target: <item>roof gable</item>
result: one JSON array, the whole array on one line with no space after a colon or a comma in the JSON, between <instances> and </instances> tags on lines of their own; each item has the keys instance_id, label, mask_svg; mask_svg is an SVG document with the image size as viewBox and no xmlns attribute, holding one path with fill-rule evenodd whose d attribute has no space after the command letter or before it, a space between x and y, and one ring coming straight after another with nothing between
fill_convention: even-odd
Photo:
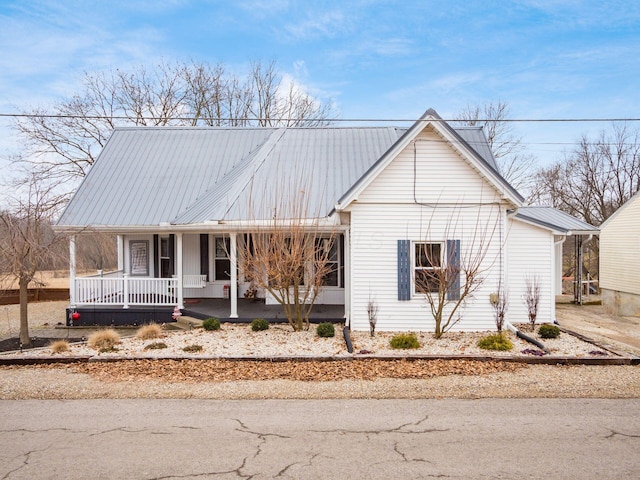
<instances>
[{"instance_id":1,"label":"roof gable","mask_svg":"<svg viewBox=\"0 0 640 480\"><path fill-rule=\"evenodd\" d=\"M636 202L640 201L640 189L628 200L620 207L606 220L601 224L600 228L603 229L607 227L611 223L630 206Z\"/></svg>"},{"instance_id":2,"label":"roof gable","mask_svg":"<svg viewBox=\"0 0 640 480\"><path fill-rule=\"evenodd\" d=\"M486 148L489 152L487 158L479 154L477 150L471 147L463 137L465 136L476 143L485 136L479 137L476 132L470 134L476 129L471 129L462 134L445 122L433 109L429 109L413 126L409 128L387 152L339 199L336 205L336 210L340 211L348 207L401 152L414 141L420 133L430 126L441 136L466 160L472 164L501 194L505 198L517 206L521 205L524 199L497 171L494 158L487 146ZM483 143L486 144L486 137Z\"/></svg>"}]
</instances>

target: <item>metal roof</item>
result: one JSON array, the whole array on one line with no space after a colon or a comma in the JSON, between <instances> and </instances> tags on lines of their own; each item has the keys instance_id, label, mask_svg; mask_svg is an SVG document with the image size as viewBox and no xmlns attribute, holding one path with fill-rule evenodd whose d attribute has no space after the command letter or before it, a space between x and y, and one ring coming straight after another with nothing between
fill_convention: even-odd
<instances>
[{"instance_id":1,"label":"metal roof","mask_svg":"<svg viewBox=\"0 0 640 480\"><path fill-rule=\"evenodd\" d=\"M599 234L599 229L564 212L554 208L545 206L531 206L529 207L522 207L518 209L515 217L521 220L536 224L542 227L568 234Z\"/></svg>"},{"instance_id":2,"label":"metal roof","mask_svg":"<svg viewBox=\"0 0 640 480\"><path fill-rule=\"evenodd\" d=\"M326 216L342 196L406 133L407 128L381 127L258 128L139 127L116 129L88 174L83 181L58 222L58 226L116 226L129 227L165 224L195 224L210 221L239 220L270 217L274 207L287 205L281 194L293 187L304 194L309 217ZM480 128L455 128L456 132L495 170L495 161Z\"/></svg>"}]
</instances>

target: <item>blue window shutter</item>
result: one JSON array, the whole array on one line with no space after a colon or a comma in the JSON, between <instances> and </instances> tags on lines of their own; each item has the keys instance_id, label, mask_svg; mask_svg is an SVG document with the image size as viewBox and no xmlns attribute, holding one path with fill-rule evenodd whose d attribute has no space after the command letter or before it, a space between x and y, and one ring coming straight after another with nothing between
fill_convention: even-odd
<instances>
[{"instance_id":1,"label":"blue window shutter","mask_svg":"<svg viewBox=\"0 0 640 480\"><path fill-rule=\"evenodd\" d=\"M450 284L447 294L447 300L460 300L460 240L447 240L446 253L447 257L447 265L451 274L456 275Z\"/></svg>"},{"instance_id":2,"label":"blue window shutter","mask_svg":"<svg viewBox=\"0 0 640 480\"><path fill-rule=\"evenodd\" d=\"M411 299L411 259L410 250L411 240L397 240L398 250L398 301L406 301Z\"/></svg>"}]
</instances>

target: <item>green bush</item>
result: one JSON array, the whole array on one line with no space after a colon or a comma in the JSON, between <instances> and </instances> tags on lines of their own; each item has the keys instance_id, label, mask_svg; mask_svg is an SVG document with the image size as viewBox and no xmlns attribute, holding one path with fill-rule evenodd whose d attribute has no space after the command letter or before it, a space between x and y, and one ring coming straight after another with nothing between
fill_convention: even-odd
<instances>
[{"instance_id":1,"label":"green bush","mask_svg":"<svg viewBox=\"0 0 640 480\"><path fill-rule=\"evenodd\" d=\"M420 348L420 344L415 334L411 333L400 333L402 334L397 334L390 339L390 344L391 348L396 349L415 349Z\"/></svg>"},{"instance_id":2,"label":"green bush","mask_svg":"<svg viewBox=\"0 0 640 480\"><path fill-rule=\"evenodd\" d=\"M485 350L506 351L510 350L514 347L512 343L504 334L498 333L481 338L478 342L478 347Z\"/></svg>"},{"instance_id":3,"label":"green bush","mask_svg":"<svg viewBox=\"0 0 640 480\"><path fill-rule=\"evenodd\" d=\"M193 344L195 345L189 345L184 347L182 350L186 352L191 353L201 352L203 349L204 348L200 345Z\"/></svg>"},{"instance_id":4,"label":"green bush","mask_svg":"<svg viewBox=\"0 0 640 480\"><path fill-rule=\"evenodd\" d=\"M221 327L220 320L217 318L209 318L205 320L204 320L201 326L205 329L203 330L212 331L219 330Z\"/></svg>"},{"instance_id":5,"label":"green bush","mask_svg":"<svg viewBox=\"0 0 640 480\"><path fill-rule=\"evenodd\" d=\"M556 338L560 335L561 331L557 326L549 324L543 324L538 328L538 333L541 338L547 339L551 339Z\"/></svg>"},{"instance_id":6,"label":"green bush","mask_svg":"<svg viewBox=\"0 0 640 480\"><path fill-rule=\"evenodd\" d=\"M252 331L263 331L268 329L269 327L269 323L266 319L262 318L255 318L251 323L251 327Z\"/></svg>"},{"instance_id":7,"label":"green bush","mask_svg":"<svg viewBox=\"0 0 640 480\"><path fill-rule=\"evenodd\" d=\"M334 337L335 335L335 329L333 324L328 322L324 322L319 324L316 329L316 332L319 337L329 338L330 337Z\"/></svg>"},{"instance_id":8,"label":"green bush","mask_svg":"<svg viewBox=\"0 0 640 480\"><path fill-rule=\"evenodd\" d=\"M144 350L148 350L163 349L168 348L167 344L163 342L154 342L149 344L144 347Z\"/></svg>"}]
</instances>

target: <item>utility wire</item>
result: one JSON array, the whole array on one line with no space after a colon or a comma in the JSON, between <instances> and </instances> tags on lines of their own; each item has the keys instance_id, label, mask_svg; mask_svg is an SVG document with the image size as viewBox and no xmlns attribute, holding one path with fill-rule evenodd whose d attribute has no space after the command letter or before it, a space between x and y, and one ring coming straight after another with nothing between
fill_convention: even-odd
<instances>
[{"instance_id":1,"label":"utility wire","mask_svg":"<svg viewBox=\"0 0 640 480\"><path fill-rule=\"evenodd\" d=\"M413 123L423 119L377 118L304 118L300 119L294 118L257 118L253 117L235 118L183 117L164 117L142 116L138 117L122 116L54 114L0 113L0 117L19 118L47 118L104 120L173 121L188 121L243 122L272 122L276 123L285 122L381 122ZM473 119L472 123L498 122L503 123L549 123L594 122L638 122L640 118L531 118L509 119ZM457 123L469 124L469 120L459 119L442 119L434 118L428 120L436 122Z\"/></svg>"}]
</instances>

